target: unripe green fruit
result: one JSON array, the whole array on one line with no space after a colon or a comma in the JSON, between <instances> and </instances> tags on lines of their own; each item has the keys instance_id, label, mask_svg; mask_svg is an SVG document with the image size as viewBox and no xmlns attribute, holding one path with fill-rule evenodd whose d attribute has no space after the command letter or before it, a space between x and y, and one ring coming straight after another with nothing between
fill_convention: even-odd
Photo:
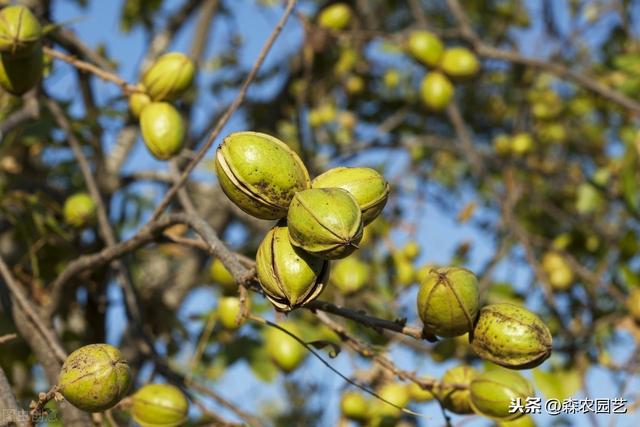
<instances>
[{"instance_id":1,"label":"unripe green fruit","mask_svg":"<svg viewBox=\"0 0 640 427\"><path fill-rule=\"evenodd\" d=\"M239 297L223 297L218 300L217 316L220 322L224 328L232 330L239 328L245 321L244 317L240 318L240 324L237 321L242 308ZM249 299L247 299L245 303L249 304Z\"/></svg>"},{"instance_id":2,"label":"unripe green fruit","mask_svg":"<svg viewBox=\"0 0 640 427\"><path fill-rule=\"evenodd\" d=\"M185 92L192 84L195 72L195 68L193 62L184 54L177 52L172 52L163 55L156 60L143 75L142 80L148 94L154 101L173 100L177 98Z\"/></svg>"},{"instance_id":3,"label":"unripe green fruit","mask_svg":"<svg viewBox=\"0 0 640 427\"><path fill-rule=\"evenodd\" d=\"M288 227L281 222L268 232L258 249L256 257L256 270L261 285L268 299L281 311L288 311L313 301L323 290L329 275L329 262L315 257L291 245Z\"/></svg>"},{"instance_id":4,"label":"unripe green fruit","mask_svg":"<svg viewBox=\"0 0 640 427\"><path fill-rule=\"evenodd\" d=\"M229 293L233 293L237 292L238 288L234 278L232 275L218 258L212 259L209 269L209 276L212 282L221 286L225 294Z\"/></svg>"},{"instance_id":5,"label":"unripe green fruit","mask_svg":"<svg viewBox=\"0 0 640 427\"><path fill-rule=\"evenodd\" d=\"M342 396L340 406L343 415L348 418L354 420L364 420L368 418L369 414L369 404L366 398L360 393L356 391L347 391Z\"/></svg>"},{"instance_id":6,"label":"unripe green fruit","mask_svg":"<svg viewBox=\"0 0 640 427\"><path fill-rule=\"evenodd\" d=\"M113 407L127 394L131 381L130 369L127 363L123 358L119 350L107 344L93 344L79 348L68 356L63 365L59 377L60 392L68 402L80 409L89 412L101 412Z\"/></svg>"},{"instance_id":7,"label":"unripe green fruit","mask_svg":"<svg viewBox=\"0 0 640 427\"><path fill-rule=\"evenodd\" d=\"M23 6L8 6L0 10L0 53L9 55L13 58L24 57L30 56L39 47L42 34L42 29L39 22L29 9Z\"/></svg>"},{"instance_id":8,"label":"unripe green fruit","mask_svg":"<svg viewBox=\"0 0 640 427\"><path fill-rule=\"evenodd\" d=\"M510 139L511 145L511 151L514 155L519 156L524 155L532 151L534 147L534 143L533 139L529 133L521 132L516 134Z\"/></svg>"},{"instance_id":9,"label":"unripe green fruit","mask_svg":"<svg viewBox=\"0 0 640 427\"><path fill-rule=\"evenodd\" d=\"M318 24L322 27L331 30L342 30L348 26L352 18L352 10L346 3L336 3L325 8L320 14L318 18Z\"/></svg>"},{"instance_id":10,"label":"unripe green fruit","mask_svg":"<svg viewBox=\"0 0 640 427\"><path fill-rule=\"evenodd\" d=\"M430 67L436 67L439 63L444 51L444 47L441 40L435 35L427 31L413 31L409 36L407 43L407 49L412 56L419 61Z\"/></svg>"},{"instance_id":11,"label":"unripe green fruit","mask_svg":"<svg viewBox=\"0 0 640 427\"><path fill-rule=\"evenodd\" d=\"M171 104L164 102L153 102L144 107L140 115L140 125L143 138L145 144L151 153L159 160L167 160L177 155L182 148L185 136L185 130L183 120L180 114Z\"/></svg>"},{"instance_id":12,"label":"unripe green fruit","mask_svg":"<svg viewBox=\"0 0 640 427\"><path fill-rule=\"evenodd\" d=\"M249 214L262 219L277 219L285 217L294 194L310 187L310 179L306 168L299 156L285 143L270 135L254 132L238 132L227 136L216 151L215 166L220 185L225 193L236 205Z\"/></svg>"},{"instance_id":13,"label":"unripe green fruit","mask_svg":"<svg viewBox=\"0 0 640 427\"><path fill-rule=\"evenodd\" d=\"M366 285L370 275L369 266L354 256L353 256L337 261L332 265L330 279L332 284L341 292L348 295L356 292L363 288Z\"/></svg>"},{"instance_id":14,"label":"unripe green fruit","mask_svg":"<svg viewBox=\"0 0 640 427\"><path fill-rule=\"evenodd\" d=\"M292 337L285 333L275 328L270 328L265 332L266 349L269 356L276 365L284 372L289 373L296 369L304 360L307 355L306 349L297 341ZM283 322L278 325L300 338L300 331L292 322Z\"/></svg>"},{"instance_id":15,"label":"unripe green fruit","mask_svg":"<svg viewBox=\"0 0 640 427\"><path fill-rule=\"evenodd\" d=\"M480 70L480 64L475 54L466 48L460 47L446 49L441 58L440 68L448 75L453 78L466 78L474 76Z\"/></svg>"},{"instance_id":16,"label":"unripe green fruit","mask_svg":"<svg viewBox=\"0 0 640 427\"><path fill-rule=\"evenodd\" d=\"M589 183L581 183L576 190L576 199L575 206L578 213L583 214L590 214L597 211L602 208L604 201L598 189Z\"/></svg>"},{"instance_id":17,"label":"unripe green fruit","mask_svg":"<svg viewBox=\"0 0 640 427\"><path fill-rule=\"evenodd\" d=\"M512 143L511 139L508 135L504 134L499 134L492 140L492 144L497 154L501 156L507 156L511 151L512 147Z\"/></svg>"},{"instance_id":18,"label":"unripe green fruit","mask_svg":"<svg viewBox=\"0 0 640 427\"><path fill-rule=\"evenodd\" d=\"M441 268L436 270L431 270L426 278L422 283L420 287L417 301L418 313L424 324L425 332L443 337L454 337L471 331L479 309L478 284L475 275L471 272L462 268Z\"/></svg>"},{"instance_id":19,"label":"unripe green fruit","mask_svg":"<svg viewBox=\"0 0 640 427\"><path fill-rule=\"evenodd\" d=\"M529 369L539 365L550 356L552 347L552 337L550 331L538 316L524 308L516 305L505 303L486 305L480 311L470 342L475 353L482 358L502 366L513 369Z\"/></svg>"},{"instance_id":20,"label":"unripe green fruit","mask_svg":"<svg viewBox=\"0 0 640 427\"><path fill-rule=\"evenodd\" d=\"M472 409L477 413L484 416L497 419L512 420L524 415L525 413L517 411L513 413L509 412L510 405L513 400L518 399L522 402L535 395L532 385L521 375L515 372L502 369L496 369L481 374L475 377L470 383L469 390Z\"/></svg>"},{"instance_id":21,"label":"unripe green fruit","mask_svg":"<svg viewBox=\"0 0 640 427\"><path fill-rule=\"evenodd\" d=\"M549 283L554 290L559 291L563 291L570 288L574 280L573 271L565 259L558 252L548 252L543 255L541 265L542 269L546 275Z\"/></svg>"},{"instance_id":22,"label":"unripe green fruit","mask_svg":"<svg viewBox=\"0 0 640 427\"><path fill-rule=\"evenodd\" d=\"M189 404L187 398L179 388L168 384L148 384L139 389L132 397L132 407L131 412L134 420L142 427L177 427L185 424L188 419L188 414Z\"/></svg>"},{"instance_id":23,"label":"unripe green fruit","mask_svg":"<svg viewBox=\"0 0 640 427\"><path fill-rule=\"evenodd\" d=\"M141 113L144 108L151 103L151 99L146 93L140 92L134 92L129 97L129 108L132 113L134 117L139 118Z\"/></svg>"},{"instance_id":24,"label":"unripe green fruit","mask_svg":"<svg viewBox=\"0 0 640 427\"><path fill-rule=\"evenodd\" d=\"M446 409L458 414L470 414L472 411L470 400L470 393L468 389L456 389L448 384L454 384L468 387L473 379L478 375L477 371L470 367L463 365L450 369L443 375L442 380L443 385L437 389L438 399Z\"/></svg>"},{"instance_id":25,"label":"unripe green fruit","mask_svg":"<svg viewBox=\"0 0 640 427\"><path fill-rule=\"evenodd\" d=\"M422 100L427 107L435 111L443 111L449 104L453 96L454 88L452 84L445 75L437 71L433 71L426 75L422 81L420 91Z\"/></svg>"},{"instance_id":26,"label":"unripe green fruit","mask_svg":"<svg viewBox=\"0 0 640 427\"><path fill-rule=\"evenodd\" d=\"M424 389L416 383L411 383L409 386L409 392L412 400L416 402L427 402L432 400L436 397L433 391Z\"/></svg>"},{"instance_id":27,"label":"unripe green fruit","mask_svg":"<svg viewBox=\"0 0 640 427\"><path fill-rule=\"evenodd\" d=\"M407 406L410 400L410 396L408 384L396 381L391 381L383 384L377 389L376 393L383 399L397 406L397 408L379 400L375 401L376 405L374 411L376 415L395 417L399 416L402 411L398 408L403 408Z\"/></svg>"},{"instance_id":28,"label":"unripe green fruit","mask_svg":"<svg viewBox=\"0 0 640 427\"><path fill-rule=\"evenodd\" d=\"M13 95L20 96L32 89L36 86L42 77L43 67L43 55L41 46L39 44L30 54L24 57L13 57L7 54L0 54L0 86L5 90Z\"/></svg>"},{"instance_id":29,"label":"unripe green fruit","mask_svg":"<svg viewBox=\"0 0 640 427\"><path fill-rule=\"evenodd\" d=\"M389 193L389 185L382 175L372 168L360 167L336 167L325 172L314 179L311 184L312 188L341 188L349 192L355 199L360 207L362 214L363 225L367 225L377 217L381 212L386 204Z\"/></svg>"},{"instance_id":30,"label":"unripe green fruit","mask_svg":"<svg viewBox=\"0 0 640 427\"><path fill-rule=\"evenodd\" d=\"M77 193L66 199L63 208L63 215L66 223L72 226L80 228L89 225L95 221L97 207L95 202L89 194L83 192L81 193Z\"/></svg>"},{"instance_id":31,"label":"unripe green fruit","mask_svg":"<svg viewBox=\"0 0 640 427\"><path fill-rule=\"evenodd\" d=\"M356 200L348 191L338 188L320 188L306 190L295 194L289 208L287 218L290 240L293 245L319 257L327 259L337 259L346 257L356 250L362 237L363 227L361 210Z\"/></svg>"},{"instance_id":32,"label":"unripe green fruit","mask_svg":"<svg viewBox=\"0 0 640 427\"><path fill-rule=\"evenodd\" d=\"M416 276L414 267L410 260L401 253L393 253L394 269L394 283L400 286L408 286L413 284Z\"/></svg>"},{"instance_id":33,"label":"unripe green fruit","mask_svg":"<svg viewBox=\"0 0 640 427\"><path fill-rule=\"evenodd\" d=\"M421 250L420 245L417 241L413 240L409 240L402 249L402 252L405 257L411 260L415 259L416 258L420 255Z\"/></svg>"},{"instance_id":34,"label":"unripe green fruit","mask_svg":"<svg viewBox=\"0 0 640 427\"><path fill-rule=\"evenodd\" d=\"M385 72L383 76L383 81L384 85L390 89L392 89L396 87L400 84L401 77L400 72L396 69L390 69Z\"/></svg>"},{"instance_id":35,"label":"unripe green fruit","mask_svg":"<svg viewBox=\"0 0 640 427\"><path fill-rule=\"evenodd\" d=\"M358 76L349 76L345 82L345 89L348 94L352 95L356 95L363 92L365 88L365 82L362 77Z\"/></svg>"},{"instance_id":36,"label":"unripe green fruit","mask_svg":"<svg viewBox=\"0 0 640 427\"><path fill-rule=\"evenodd\" d=\"M640 288L636 288L631 291L626 301L626 305L630 315L636 322L640 323Z\"/></svg>"}]
</instances>

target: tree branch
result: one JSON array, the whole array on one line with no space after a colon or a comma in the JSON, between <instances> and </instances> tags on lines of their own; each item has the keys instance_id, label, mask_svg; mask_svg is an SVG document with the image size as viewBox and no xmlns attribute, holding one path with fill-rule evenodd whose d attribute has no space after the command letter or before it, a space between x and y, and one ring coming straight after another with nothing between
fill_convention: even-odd
<instances>
[{"instance_id":1,"label":"tree branch","mask_svg":"<svg viewBox=\"0 0 640 427\"><path fill-rule=\"evenodd\" d=\"M143 92L140 88L130 84L126 81L115 74L102 69L90 63L83 61L72 56L45 46L43 50L45 54L53 58L61 60L68 63L79 70L91 73L103 80L113 83L119 86L125 95L129 95L138 92Z\"/></svg>"},{"instance_id":2,"label":"tree branch","mask_svg":"<svg viewBox=\"0 0 640 427\"><path fill-rule=\"evenodd\" d=\"M21 427L25 427L29 424L20 420L22 419L21 415L25 411L19 407L14 394L13 393L9 382L1 366L0 367L0 422L3 425L8 425L12 422Z\"/></svg>"}]
</instances>

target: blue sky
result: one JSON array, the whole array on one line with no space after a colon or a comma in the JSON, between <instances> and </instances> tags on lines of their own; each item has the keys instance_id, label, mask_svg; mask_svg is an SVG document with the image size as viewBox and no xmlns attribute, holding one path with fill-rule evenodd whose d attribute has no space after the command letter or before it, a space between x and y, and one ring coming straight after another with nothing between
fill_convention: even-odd
<instances>
[{"instance_id":1,"label":"blue sky","mask_svg":"<svg viewBox=\"0 0 640 427\"><path fill-rule=\"evenodd\" d=\"M54 18L59 22L79 20L70 25L90 47L106 44L109 54L119 61L119 74L130 82L136 81L140 59L144 56L146 39L138 28L129 34L119 32L118 19L122 1L95 1L85 10L75 7L73 2L55 2ZM493 244L487 236L480 233L470 225L459 225L449 213L440 211L433 203L427 203L423 211L416 213L419 241L426 242L421 261L446 263L459 242L468 240L474 243L470 267L477 269L492 255ZM248 67L252 63L264 41L279 17L281 9L259 8L254 0L226 1L232 6L233 18L240 28L251 29L244 32L246 39L241 49L240 60ZM267 386L253 379L243 364L236 364L218 383L211 385L244 409L250 410L269 400L281 386L281 382ZM325 396L315 396L327 406L325 425L335 425L339 393L345 383L316 360L309 359L304 367L295 373L295 377L311 382L323 382L329 391ZM74 76L68 73L68 67L63 64L56 64L57 71L46 81L47 90L58 96L74 100L74 111L80 115L82 108ZM267 59L267 65L281 61L302 42L300 26L293 20L287 26ZM436 365L427 357L416 357L403 349L393 349L392 356L399 363L426 375L439 376L453 364ZM196 291L189 297L179 315L186 319L189 314L205 311L215 306L215 291L204 288ZM109 340L116 343L124 327L120 291L113 285L109 294L111 300ZM195 127L199 126L235 93L228 93L225 99L215 99L203 90L195 109ZM610 377L598 369L588 375L588 385L593 397L613 398L616 392ZM522 286L530 281L529 271L508 261L500 266L495 278ZM165 165L151 157L140 142L125 169L164 169ZM207 58L228 46L228 27L218 19L211 35ZM534 21L533 29L521 34L526 54L539 54L542 40L540 23ZM96 89L100 101L119 95L118 87L96 81ZM170 50L188 51L192 25L187 25ZM416 408L431 416L435 425L441 425L442 418L435 404L428 404ZM413 310L415 290L402 297L403 309L415 324ZM333 363L343 373L351 372L352 362L344 351ZM107 135L104 142L107 152L113 143L118 123L106 121ZM613 357L620 361L627 357L630 344L628 340L612 350ZM238 130L245 130L240 113L228 124L222 135ZM634 415L617 418L617 426L634 426L640 422L640 417ZM406 158L401 155L393 158L390 174L401 173ZM212 172L199 167L195 175L198 180L214 182L215 178ZM606 30L606 23L589 32L592 43L597 43ZM271 88L269 84L251 89L248 96L267 96ZM548 415L535 418L539 425L550 425L553 420ZM200 83L211 81L216 76L204 72L199 75ZM488 421L479 418L467 424L473 426L488 425ZM473 194L466 194L459 202L461 208L468 201L473 200ZM586 424L585 416L573 420L576 425ZM532 10L539 6L538 2L529 0L528 5ZM608 417L601 416L598 420L602 425L608 424ZM159 187L143 186L144 191L157 191ZM400 235L395 236L399 243L408 236ZM640 384L636 379L631 386L637 390ZM222 415L233 418L231 414L222 410ZM180 2L167 1L172 7ZM454 423L463 420L454 416Z\"/></svg>"}]
</instances>

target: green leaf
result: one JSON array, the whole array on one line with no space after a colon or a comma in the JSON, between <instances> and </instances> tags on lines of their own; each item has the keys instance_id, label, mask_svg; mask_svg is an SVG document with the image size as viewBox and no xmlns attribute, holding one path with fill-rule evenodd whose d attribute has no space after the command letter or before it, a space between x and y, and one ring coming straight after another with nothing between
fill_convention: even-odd
<instances>
[{"instance_id":1,"label":"green leaf","mask_svg":"<svg viewBox=\"0 0 640 427\"><path fill-rule=\"evenodd\" d=\"M573 396L582 387L582 380L578 371L574 369L568 370L558 370L544 371L540 369L535 369L532 373L535 384L546 399L557 399L562 400Z\"/></svg>"}]
</instances>

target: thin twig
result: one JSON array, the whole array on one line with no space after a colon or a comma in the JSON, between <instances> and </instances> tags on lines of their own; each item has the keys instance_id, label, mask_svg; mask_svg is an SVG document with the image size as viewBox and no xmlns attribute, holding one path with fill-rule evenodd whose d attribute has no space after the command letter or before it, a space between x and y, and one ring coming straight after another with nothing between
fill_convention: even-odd
<instances>
[{"instance_id":1,"label":"thin twig","mask_svg":"<svg viewBox=\"0 0 640 427\"><path fill-rule=\"evenodd\" d=\"M0 254L0 273L4 282L11 294L22 310L30 320L36 327L39 334L43 337L50 349L60 361L64 361L67 355L52 331L45 324L38 314L34 310L31 304L20 286L14 278L9 268L6 264L2 256Z\"/></svg>"},{"instance_id":2,"label":"thin twig","mask_svg":"<svg viewBox=\"0 0 640 427\"><path fill-rule=\"evenodd\" d=\"M16 337L17 339L17 334L13 333L12 334L8 334L0 336L0 345L15 339Z\"/></svg>"},{"instance_id":3,"label":"thin twig","mask_svg":"<svg viewBox=\"0 0 640 427\"><path fill-rule=\"evenodd\" d=\"M45 308L45 313L47 318L53 315L57 310L63 298L66 284L80 273L89 269L94 269L107 264L131 252L156 239L162 235L162 231L171 226L176 224L185 222L185 216L182 214L171 214L141 228L136 235L127 240L106 248L99 252L94 254L82 256L69 263L65 268L49 286L49 303Z\"/></svg>"},{"instance_id":4,"label":"thin twig","mask_svg":"<svg viewBox=\"0 0 640 427\"><path fill-rule=\"evenodd\" d=\"M61 60L68 63L79 70L91 73L105 81L111 82L119 86L126 96L137 92L143 92L140 88L130 84L126 81L115 74L105 70L93 64L81 60L74 56L66 54L57 50L47 47L42 47L45 54L53 58Z\"/></svg>"},{"instance_id":5,"label":"thin twig","mask_svg":"<svg viewBox=\"0 0 640 427\"><path fill-rule=\"evenodd\" d=\"M185 381L190 381L193 377L197 366L200 362L205 349L208 343L212 333L216 324L217 319L215 311L213 311L208 314L207 321L203 329L197 344L196 350L193 355L188 364L187 373L185 377Z\"/></svg>"},{"instance_id":6,"label":"thin twig","mask_svg":"<svg viewBox=\"0 0 640 427\"><path fill-rule=\"evenodd\" d=\"M30 420L38 420L42 416L44 409L45 405L50 401L54 399L58 398L59 394L58 395L59 388L56 384L46 393L40 393L37 402L32 402L31 406L30 415Z\"/></svg>"},{"instance_id":7,"label":"thin twig","mask_svg":"<svg viewBox=\"0 0 640 427\"><path fill-rule=\"evenodd\" d=\"M69 144L76 158L90 195L96 204L98 220L99 230L102 237L106 243L107 247L113 247L118 243L114 232L109 220L106 206L90 167L89 162L82 149L80 142L75 135L68 120L61 108L55 101L48 99L47 105L53 116L57 124L65 133ZM113 265L119 282L123 290L124 295L125 307L132 323L141 331L143 326L142 315L138 301L136 291L132 284L127 270L123 263L119 260L114 260Z\"/></svg>"},{"instance_id":8,"label":"thin twig","mask_svg":"<svg viewBox=\"0 0 640 427\"><path fill-rule=\"evenodd\" d=\"M279 35L292 12L297 0L288 0L287 6L280 20L266 41L259 54L254 64L242 85L239 92L233 102L225 112L218 122L205 143L198 151L195 156L188 164L178 180L167 192L152 214L150 221L156 220L167 207L180 188L184 185L192 171L203 158L231 117L243 102L249 87L255 78L268 53Z\"/></svg>"},{"instance_id":9,"label":"thin twig","mask_svg":"<svg viewBox=\"0 0 640 427\"><path fill-rule=\"evenodd\" d=\"M300 344L324 365L345 381L379 400L397 409L408 414L422 417L424 415L407 409L396 404L380 396L376 392L361 384L347 377L335 368L328 362L309 344L293 333L279 325L263 318L254 315L250 315L247 317L251 320L273 328L277 329L286 334L295 340Z\"/></svg>"},{"instance_id":10,"label":"thin twig","mask_svg":"<svg viewBox=\"0 0 640 427\"><path fill-rule=\"evenodd\" d=\"M188 387L198 392L211 398L223 407L229 410L243 420L250 426L255 427L259 427L264 425L259 418L244 411L233 403L229 401L213 390L197 382L191 380L184 382Z\"/></svg>"}]
</instances>

